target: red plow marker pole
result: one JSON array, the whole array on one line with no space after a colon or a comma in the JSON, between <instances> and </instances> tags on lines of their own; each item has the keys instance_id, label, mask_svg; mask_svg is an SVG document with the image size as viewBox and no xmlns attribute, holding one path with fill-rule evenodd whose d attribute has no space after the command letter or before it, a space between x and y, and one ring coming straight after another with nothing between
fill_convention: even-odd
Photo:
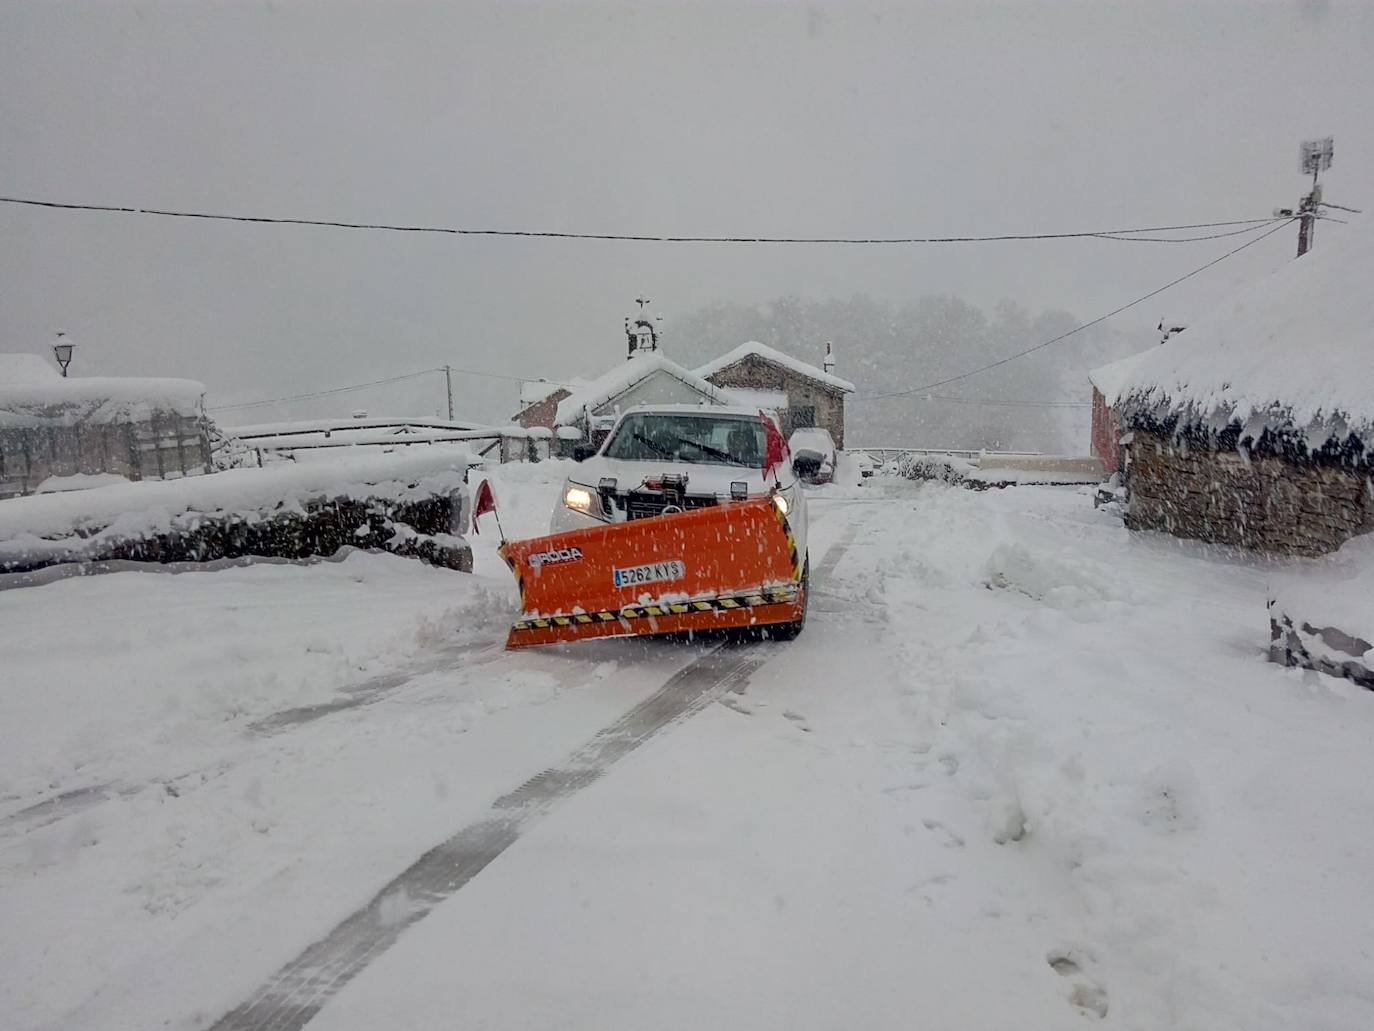
<instances>
[{"instance_id":1,"label":"red plow marker pole","mask_svg":"<svg viewBox=\"0 0 1374 1031\"><path fill-rule=\"evenodd\" d=\"M489 480L484 479L478 489L475 500L472 518L473 532L480 534L478 522L480 516L489 512L495 517L501 541L506 540L501 524L494 494Z\"/></svg>"},{"instance_id":2,"label":"red plow marker pole","mask_svg":"<svg viewBox=\"0 0 1374 1031\"><path fill-rule=\"evenodd\" d=\"M800 618L804 610L801 560L787 519L769 497L504 543L500 552L517 579L523 613L510 630L508 649L596 637L657 635L789 623Z\"/></svg>"}]
</instances>

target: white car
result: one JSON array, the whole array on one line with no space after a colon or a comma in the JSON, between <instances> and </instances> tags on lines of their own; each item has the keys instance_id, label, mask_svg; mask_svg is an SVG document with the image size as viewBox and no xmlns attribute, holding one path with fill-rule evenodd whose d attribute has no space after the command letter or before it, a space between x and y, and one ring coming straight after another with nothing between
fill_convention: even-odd
<instances>
[{"instance_id":1,"label":"white car","mask_svg":"<svg viewBox=\"0 0 1374 1031\"><path fill-rule=\"evenodd\" d=\"M833 481L837 460L835 443L828 430L818 427L803 427L795 429L789 441L794 470L805 482L813 484L824 484Z\"/></svg>"},{"instance_id":2,"label":"white car","mask_svg":"<svg viewBox=\"0 0 1374 1031\"><path fill-rule=\"evenodd\" d=\"M764 472L768 436L764 419L782 439L774 419L753 408L677 404L637 406L623 413L597 452L581 461L566 480L552 516L551 531L555 533L769 495L778 486L774 501L786 516L802 556L807 556L807 504L787 455L766 480Z\"/></svg>"}]
</instances>

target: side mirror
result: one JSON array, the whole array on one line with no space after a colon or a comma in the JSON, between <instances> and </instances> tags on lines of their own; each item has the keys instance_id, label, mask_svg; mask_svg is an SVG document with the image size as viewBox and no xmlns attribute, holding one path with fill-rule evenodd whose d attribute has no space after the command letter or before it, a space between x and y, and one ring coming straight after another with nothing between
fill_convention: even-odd
<instances>
[{"instance_id":1,"label":"side mirror","mask_svg":"<svg viewBox=\"0 0 1374 1031\"><path fill-rule=\"evenodd\" d=\"M581 462L593 456L598 450L594 444L584 442L574 445L572 456L574 461Z\"/></svg>"}]
</instances>

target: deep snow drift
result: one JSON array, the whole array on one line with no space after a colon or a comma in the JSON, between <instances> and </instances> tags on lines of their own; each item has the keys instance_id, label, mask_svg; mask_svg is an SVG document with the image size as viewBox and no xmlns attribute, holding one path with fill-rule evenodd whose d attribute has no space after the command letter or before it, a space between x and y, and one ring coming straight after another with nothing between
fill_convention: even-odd
<instances>
[{"instance_id":1,"label":"deep snow drift","mask_svg":"<svg viewBox=\"0 0 1374 1031\"><path fill-rule=\"evenodd\" d=\"M737 691L648 741L601 780L576 794L367 967L317 1014L310 1028L436 1027L1083 1027L1236 1031L1374 1027L1374 904L1366 888L1374 835L1374 692L1267 662L1266 571L1241 558L1127 532L1075 488L972 491L879 478L814 494L812 622L795 644L757 646L765 662ZM170 576L125 573L0 594L6 668L0 720L0 1011L15 1028L207 1027L434 845L487 814L494 800L573 751L711 646L612 641L506 655L499 646L516 604L486 518L471 577L385 556L355 555L340 563ZM492 473L508 532L540 534L566 468L551 462ZM379 912L403 917L401 897Z\"/></svg>"}]
</instances>

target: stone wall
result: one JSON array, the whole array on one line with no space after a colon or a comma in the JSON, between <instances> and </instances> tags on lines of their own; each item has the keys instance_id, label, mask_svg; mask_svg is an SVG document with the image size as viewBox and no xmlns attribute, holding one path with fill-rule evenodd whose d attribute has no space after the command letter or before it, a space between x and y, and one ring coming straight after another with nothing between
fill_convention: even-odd
<instances>
[{"instance_id":1,"label":"stone wall","mask_svg":"<svg viewBox=\"0 0 1374 1031\"><path fill-rule=\"evenodd\" d=\"M756 355L750 355L708 377L711 383L722 387L782 391L788 396L788 410L781 413L783 432L788 435L799 426L814 425L828 430L839 449L844 447L844 392L830 387ZM813 409L814 418L810 420L800 419L800 413L807 408Z\"/></svg>"},{"instance_id":2,"label":"stone wall","mask_svg":"<svg viewBox=\"0 0 1374 1031\"><path fill-rule=\"evenodd\" d=\"M1127 446L1130 500L1127 527L1163 531L1177 536L1283 554L1316 555L1331 552L1353 536L1374 530L1374 482L1369 464L1322 463L1275 456L1249 456L1241 451L1187 443L1167 434L1135 429Z\"/></svg>"}]
</instances>

